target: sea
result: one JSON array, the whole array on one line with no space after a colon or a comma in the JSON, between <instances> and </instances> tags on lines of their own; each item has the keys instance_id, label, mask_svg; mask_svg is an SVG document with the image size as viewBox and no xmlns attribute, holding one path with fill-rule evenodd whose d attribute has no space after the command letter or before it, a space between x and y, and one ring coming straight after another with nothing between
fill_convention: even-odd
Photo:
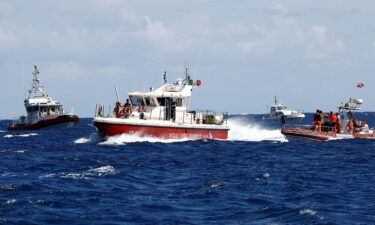
<instances>
[{"instance_id":1,"label":"sea","mask_svg":"<svg viewBox=\"0 0 375 225\"><path fill-rule=\"evenodd\" d=\"M56 129L32 131L7 131L10 120L0 121L0 224L187 224L375 224L375 140L339 140L323 142L301 141L288 142L280 132L280 128L264 126L260 121L261 115L233 115L228 118L230 129L228 140L166 140L125 135L104 139L98 136L90 118L82 119L78 125L70 129ZM371 128L375 126L375 113L365 112L357 115L366 119ZM305 119L310 125L311 114Z\"/></svg>"}]
</instances>

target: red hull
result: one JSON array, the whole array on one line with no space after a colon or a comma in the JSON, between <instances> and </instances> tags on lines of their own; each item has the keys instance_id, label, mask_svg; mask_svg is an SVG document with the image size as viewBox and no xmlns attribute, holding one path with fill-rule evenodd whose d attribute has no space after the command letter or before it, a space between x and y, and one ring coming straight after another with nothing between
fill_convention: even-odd
<instances>
[{"instance_id":1,"label":"red hull","mask_svg":"<svg viewBox=\"0 0 375 225\"><path fill-rule=\"evenodd\" d=\"M73 115L59 115L61 116L56 116L44 119L34 123L24 124L14 124L8 127L8 130L34 130L41 129L67 123L78 123L80 120L77 116Z\"/></svg>"},{"instance_id":2,"label":"red hull","mask_svg":"<svg viewBox=\"0 0 375 225\"><path fill-rule=\"evenodd\" d=\"M149 136L166 139L181 139L185 138L192 139L228 139L228 129L219 129L197 128L183 128L173 127L151 126L142 126L134 125L114 124L99 122L94 122L94 125L97 129L100 135L105 136L113 136L123 134L136 134L142 137Z\"/></svg>"}]
</instances>

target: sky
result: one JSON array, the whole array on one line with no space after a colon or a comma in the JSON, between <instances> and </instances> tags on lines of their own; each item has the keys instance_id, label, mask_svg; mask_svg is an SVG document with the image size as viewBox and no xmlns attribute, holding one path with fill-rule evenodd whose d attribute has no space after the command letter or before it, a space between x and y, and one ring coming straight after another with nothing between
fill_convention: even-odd
<instances>
[{"instance_id":1,"label":"sky","mask_svg":"<svg viewBox=\"0 0 375 225\"><path fill-rule=\"evenodd\" d=\"M168 82L174 82L176 78L183 77L185 64L189 66L193 78L202 80L202 86L194 90L190 108L215 110L232 114L253 113L267 113L267 105L273 104L273 96L277 96L289 107L311 112L318 108L326 111L335 110L340 103L352 97L364 99L363 111L375 111L375 98L374 94L375 78L375 2L370 0L351 1L333 0L287 0L283 1L269 0L238 0L234 1L222 0L158 0L78 0L0 0L0 119L13 118L25 113L23 101L26 96L26 90L30 88L34 63L38 66L42 84L53 98L62 102L67 110L74 108L75 113L82 117L93 117L96 104L113 105L116 99L114 86L118 85L121 101L125 100L128 92L146 90L159 87L163 81L163 74L166 70ZM366 86L361 89L356 88L357 82L363 82Z\"/></svg>"}]
</instances>

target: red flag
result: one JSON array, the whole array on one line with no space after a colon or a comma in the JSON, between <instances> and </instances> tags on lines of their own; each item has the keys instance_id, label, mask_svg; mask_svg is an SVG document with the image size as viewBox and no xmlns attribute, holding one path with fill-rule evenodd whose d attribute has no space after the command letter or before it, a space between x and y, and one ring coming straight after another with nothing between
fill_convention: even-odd
<instances>
[{"instance_id":1,"label":"red flag","mask_svg":"<svg viewBox=\"0 0 375 225\"><path fill-rule=\"evenodd\" d=\"M357 83L357 88L363 88L364 86L364 84L362 83Z\"/></svg>"}]
</instances>

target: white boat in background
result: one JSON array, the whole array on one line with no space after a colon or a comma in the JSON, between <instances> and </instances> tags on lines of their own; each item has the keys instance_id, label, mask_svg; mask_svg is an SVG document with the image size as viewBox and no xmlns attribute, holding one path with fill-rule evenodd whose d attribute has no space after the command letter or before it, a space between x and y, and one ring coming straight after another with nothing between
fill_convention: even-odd
<instances>
[{"instance_id":1,"label":"white boat in background","mask_svg":"<svg viewBox=\"0 0 375 225\"><path fill-rule=\"evenodd\" d=\"M17 119L13 121L13 124L8 127L8 130L33 130L45 128L50 127L54 127L67 128L71 127L80 120L77 116L70 113L66 113L63 108L63 105L58 101L56 101L51 98L40 84L39 72L35 64L33 75L33 81L31 89L29 90L29 94L28 98L24 100L24 104L26 109L27 115L25 116L21 116Z\"/></svg>"},{"instance_id":2,"label":"white boat in background","mask_svg":"<svg viewBox=\"0 0 375 225\"><path fill-rule=\"evenodd\" d=\"M304 119L305 118L305 114L297 110L289 109L283 104L279 102L276 96L275 95L274 104L270 106L270 110L269 114L268 114L262 118L263 122L269 123L272 124L297 124L301 123Z\"/></svg>"},{"instance_id":3,"label":"white boat in background","mask_svg":"<svg viewBox=\"0 0 375 225\"><path fill-rule=\"evenodd\" d=\"M123 134L134 134L143 137L154 137L166 139L227 139L229 128L226 124L226 119L224 114L205 110L191 110L188 108L193 89L198 88L201 84L200 80L193 81L190 76L186 67L186 79L177 79L176 83L170 84L166 83L165 73L164 76L164 84L155 90L151 89L145 92L136 92L128 93L129 97L129 101L122 106L118 98L113 115L110 111L109 116L104 116L104 107L100 105L92 122L101 136L111 136Z\"/></svg>"}]
</instances>

